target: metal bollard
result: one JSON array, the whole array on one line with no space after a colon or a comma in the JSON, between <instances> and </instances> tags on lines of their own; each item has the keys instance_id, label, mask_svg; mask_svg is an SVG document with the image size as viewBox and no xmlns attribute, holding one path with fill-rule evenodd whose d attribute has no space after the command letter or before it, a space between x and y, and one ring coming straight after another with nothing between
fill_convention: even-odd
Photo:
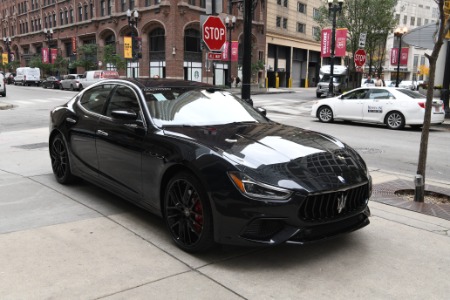
<instances>
[{"instance_id":1,"label":"metal bollard","mask_svg":"<svg viewBox=\"0 0 450 300\"><path fill-rule=\"evenodd\" d=\"M416 174L415 177L414 181L415 185L415 190L414 201L417 202L424 202L424 183L423 176L419 174Z\"/></svg>"}]
</instances>

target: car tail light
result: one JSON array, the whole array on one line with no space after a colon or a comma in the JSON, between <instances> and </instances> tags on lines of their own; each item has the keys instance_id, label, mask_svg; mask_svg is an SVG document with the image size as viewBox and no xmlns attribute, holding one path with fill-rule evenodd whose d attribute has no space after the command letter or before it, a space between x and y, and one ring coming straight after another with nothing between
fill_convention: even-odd
<instances>
[{"instance_id":1,"label":"car tail light","mask_svg":"<svg viewBox=\"0 0 450 300\"><path fill-rule=\"evenodd\" d=\"M418 104L421 108L425 108L425 102L418 102Z\"/></svg>"}]
</instances>

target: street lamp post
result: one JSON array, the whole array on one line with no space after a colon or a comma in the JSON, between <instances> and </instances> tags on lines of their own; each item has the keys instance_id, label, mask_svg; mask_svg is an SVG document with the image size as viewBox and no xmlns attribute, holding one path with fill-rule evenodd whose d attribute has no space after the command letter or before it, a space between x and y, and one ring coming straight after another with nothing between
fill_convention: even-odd
<instances>
[{"instance_id":1,"label":"street lamp post","mask_svg":"<svg viewBox=\"0 0 450 300\"><path fill-rule=\"evenodd\" d=\"M135 34L135 29L137 34L137 30L138 20L139 14L137 10L135 10L132 12L129 8L126 13L127 15L128 21L128 25L131 29L132 49L132 59L133 63L138 59L137 42L135 39L135 36L138 37ZM134 64L132 68L133 78L135 78L135 71Z\"/></svg>"},{"instance_id":2,"label":"street lamp post","mask_svg":"<svg viewBox=\"0 0 450 300\"><path fill-rule=\"evenodd\" d=\"M232 31L235 27L236 21L236 17L232 15L231 21L228 15L225 19L225 23L228 35L228 48L227 46L228 66L227 85L231 88L232 88L231 71L231 49L232 39L231 35Z\"/></svg>"},{"instance_id":3,"label":"street lamp post","mask_svg":"<svg viewBox=\"0 0 450 300\"><path fill-rule=\"evenodd\" d=\"M6 46L8 58L8 63L10 63L11 55L10 44L11 46L11 38L9 37L3 37L3 40Z\"/></svg>"},{"instance_id":4,"label":"street lamp post","mask_svg":"<svg viewBox=\"0 0 450 300\"><path fill-rule=\"evenodd\" d=\"M52 40L53 34L53 30L51 27L50 29L44 28L44 33L47 39L48 47L48 60L50 64L52 63L51 59L51 55L50 42Z\"/></svg>"},{"instance_id":5,"label":"street lamp post","mask_svg":"<svg viewBox=\"0 0 450 300\"><path fill-rule=\"evenodd\" d=\"M405 27L401 28L396 28L394 32L394 36L398 38L399 40L398 54L397 63L397 70L396 87L399 87L399 79L400 67L402 40L403 35L407 33L407 28Z\"/></svg>"},{"instance_id":6,"label":"street lamp post","mask_svg":"<svg viewBox=\"0 0 450 300\"><path fill-rule=\"evenodd\" d=\"M333 81L334 73L334 66L335 50L336 28L336 13L341 13L344 0L337 0L337 5L335 4L335 0L328 0L329 15L329 17L331 12L332 14L332 27L331 48L331 57L330 55L331 60L330 67L330 80L328 93L329 97L334 95L334 85Z\"/></svg>"}]
</instances>

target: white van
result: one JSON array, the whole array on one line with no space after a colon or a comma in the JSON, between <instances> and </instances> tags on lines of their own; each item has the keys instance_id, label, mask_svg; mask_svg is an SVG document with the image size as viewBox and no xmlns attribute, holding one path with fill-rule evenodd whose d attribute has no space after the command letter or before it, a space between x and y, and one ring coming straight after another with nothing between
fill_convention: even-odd
<instances>
[{"instance_id":1,"label":"white van","mask_svg":"<svg viewBox=\"0 0 450 300\"><path fill-rule=\"evenodd\" d=\"M14 78L14 83L15 85L20 84L25 86L34 85L39 86L41 82L40 73L41 75L40 70L39 68L25 67L20 67L16 69L16 75Z\"/></svg>"},{"instance_id":2,"label":"white van","mask_svg":"<svg viewBox=\"0 0 450 300\"><path fill-rule=\"evenodd\" d=\"M116 71L106 70L93 70L91 71L86 71L79 80L79 89L80 91L89 86L102 80L107 79L118 79L120 74Z\"/></svg>"}]
</instances>

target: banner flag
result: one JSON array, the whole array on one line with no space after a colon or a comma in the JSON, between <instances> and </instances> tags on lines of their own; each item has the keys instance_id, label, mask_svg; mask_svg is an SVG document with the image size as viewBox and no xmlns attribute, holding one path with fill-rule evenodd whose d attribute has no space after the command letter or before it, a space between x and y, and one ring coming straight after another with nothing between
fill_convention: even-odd
<instances>
[{"instance_id":1,"label":"banner flag","mask_svg":"<svg viewBox=\"0 0 450 300\"><path fill-rule=\"evenodd\" d=\"M347 31L348 32L347 28L340 28L336 30L335 57L345 57L346 53Z\"/></svg>"},{"instance_id":2,"label":"banner flag","mask_svg":"<svg viewBox=\"0 0 450 300\"><path fill-rule=\"evenodd\" d=\"M321 57L330 57L331 53L331 29L323 29L321 33Z\"/></svg>"}]
</instances>

